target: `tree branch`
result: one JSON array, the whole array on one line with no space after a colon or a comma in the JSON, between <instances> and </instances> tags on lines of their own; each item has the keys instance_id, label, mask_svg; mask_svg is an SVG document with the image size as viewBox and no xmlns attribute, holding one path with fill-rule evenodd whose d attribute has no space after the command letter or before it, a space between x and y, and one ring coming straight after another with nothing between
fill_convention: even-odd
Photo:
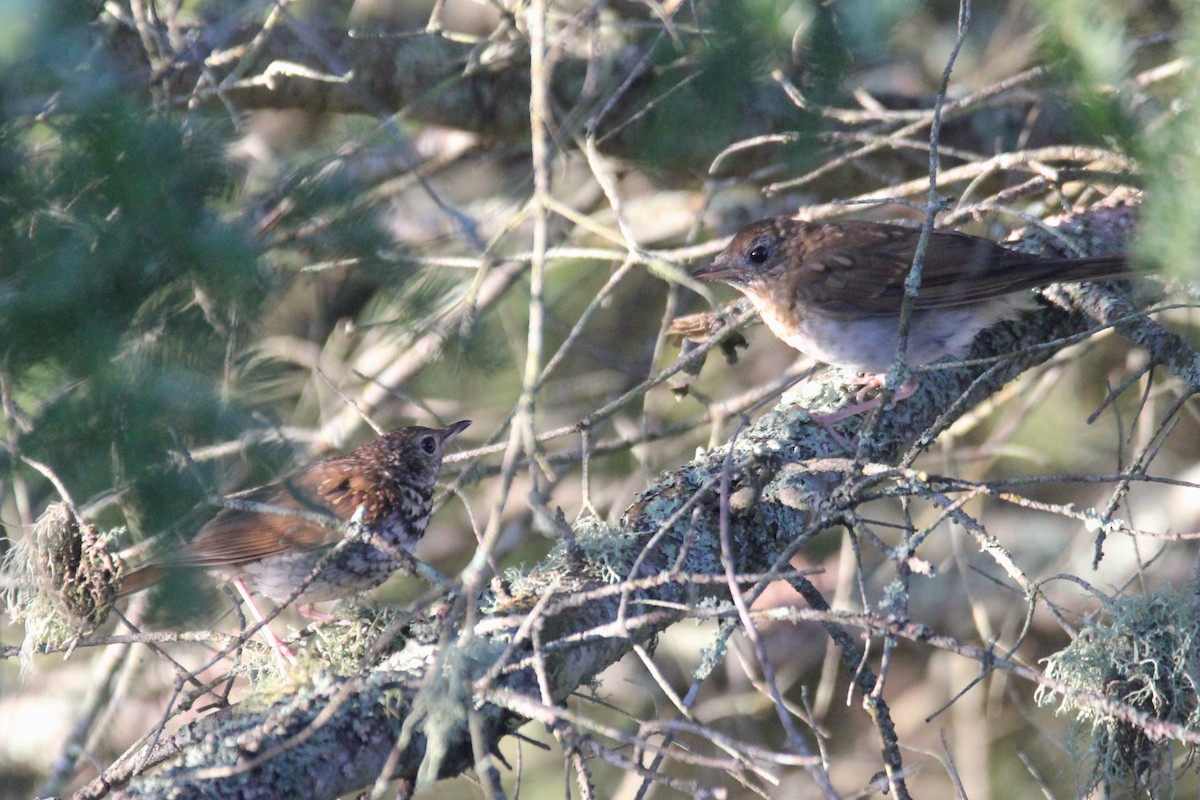
<instances>
[{"instance_id":1,"label":"tree branch","mask_svg":"<svg viewBox=\"0 0 1200 800\"><path fill-rule=\"evenodd\" d=\"M153 71L135 28L113 25L102 44L131 92L155 85L178 102L222 103L238 111L297 109L318 113L364 113L385 117L398 113L408 120L475 132L491 141L527 141L529 137L528 100L530 96L528 42L505 26L478 43L439 32L365 33L308 24L286 15L262 38L260 24L213 24L179 30L192 47L175 55L170 68ZM569 52L558 55L547 91L559 122L592 121L592 138L605 155L652 162L656 172L704 174L723 178L767 169L772 175L781 165L781 146L812 149L816 142L807 138L825 125L820 111L797 104L775 77L731 70L725 60L753 42L706 42L713 50L700 58L681 45L666 54L654 30L612 31L615 45L589 56ZM947 105L947 120L980 112L982 106L1030 105L1029 97L1003 95ZM728 141L760 140L763 131L790 131L775 145L747 147L714 161ZM592 91L596 70L612 76L608 82L623 88L612 97ZM698 107L706 110L705 125L688 124ZM573 147L574 136L555 133L558 146ZM909 131L929 126L929 118L910 123ZM752 36L751 32L721 31L719 36ZM1009 112L1000 110L994 122L1004 125ZM894 123L908 112L897 111Z\"/></svg>"}]
</instances>

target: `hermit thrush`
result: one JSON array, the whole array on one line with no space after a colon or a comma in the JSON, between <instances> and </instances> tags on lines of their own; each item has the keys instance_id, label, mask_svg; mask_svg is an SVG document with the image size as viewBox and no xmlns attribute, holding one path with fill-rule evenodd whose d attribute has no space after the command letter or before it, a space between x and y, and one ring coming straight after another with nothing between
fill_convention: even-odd
<instances>
[{"instance_id":1,"label":"hermit thrush","mask_svg":"<svg viewBox=\"0 0 1200 800\"><path fill-rule=\"evenodd\" d=\"M130 594L157 580L170 568L204 567L232 582L247 601L257 620L262 616L249 598L250 591L282 603L295 594L326 556L355 528L365 534L345 543L295 598L305 604L339 598L368 590L384 582L421 539L430 517L433 492L445 446L471 423L467 419L439 429L407 427L394 430L344 456L317 461L295 475L238 498L241 508L224 507L191 541L126 576L119 594ZM265 629L275 645L279 642Z\"/></svg>"}]
</instances>

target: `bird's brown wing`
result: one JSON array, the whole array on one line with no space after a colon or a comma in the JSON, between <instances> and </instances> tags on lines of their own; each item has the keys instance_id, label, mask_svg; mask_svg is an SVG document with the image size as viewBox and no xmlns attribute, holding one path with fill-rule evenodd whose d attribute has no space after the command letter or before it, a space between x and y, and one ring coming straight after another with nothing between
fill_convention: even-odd
<instances>
[{"instance_id":1,"label":"bird's brown wing","mask_svg":"<svg viewBox=\"0 0 1200 800\"><path fill-rule=\"evenodd\" d=\"M330 459L287 479L238 498L278 509L279 513L258 512L231 508L222 509L184 548L175 564L198 566L233 566L298 548L315 548L336 543L341 535L340 526L331 514L349 518L354 512L354 498L370 488L368 479L351 469L345 459ZM317 516L329 517L329 523L322 525Z\"/></svg>"},{"instance_id":2,"label":"bird's brown wing","mask_svg":"<svg viewBox=\"0 0 1200 800\"><path fill-rule=\"evenodd\" d=\"M831 315L898 314L904 295L904 282L910 268L920 234L919 230L900 226L852 222L826 223L802 257L802 268L792 274L797 300L808 303ZM1131 273L1122 257L1101 257L1089 259L1047 259L1012 251L986 239L946 230L932 231L922 267L922 281L914 306L916 310L966 305L1063 280L1102 279L1127 276Z\"/></svg>"}]
</instances>

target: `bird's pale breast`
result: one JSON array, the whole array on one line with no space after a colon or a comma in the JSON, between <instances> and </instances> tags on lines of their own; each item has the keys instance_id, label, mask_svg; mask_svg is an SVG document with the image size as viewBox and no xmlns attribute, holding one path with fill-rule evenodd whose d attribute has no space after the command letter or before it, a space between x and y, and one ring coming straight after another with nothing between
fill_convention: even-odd
<instances>
[{"instance_id":1,"label":"bird's pale breast","mask_svg":"<svg viewBox=\"0 0 1200 800\"><path fill-rule=\"evenodd\" d=\"M817 313L800 314L795 308L782 308L782 304L763 303L751 296L764 321L774 334L790 346L824 363L868 373L879 373L887 370L895 359L899 342L899 316L883 315L856 317L827 316ZM1002 297L982 304L915 312L910 325L907 360L911 365L925 365L964 352L980 331L1003 319L1010 318L1026 305L1024 297Z\"/></svg>"}]
</instances>

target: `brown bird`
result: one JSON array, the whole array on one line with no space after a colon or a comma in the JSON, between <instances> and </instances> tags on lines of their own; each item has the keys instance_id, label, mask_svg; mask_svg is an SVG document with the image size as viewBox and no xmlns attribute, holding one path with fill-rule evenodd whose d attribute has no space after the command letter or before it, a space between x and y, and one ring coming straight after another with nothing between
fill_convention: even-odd
<instances>
[{"instance_id":1,"label":"brown bird","mask_svg":"<svg viewBox=\"0 0 1200 800\"><path fill-rule=\"evenodd\" d=\"M417 426L395 429L343 456L319 460L293 476L237 498L261 508L223 508L189 543L127 575L118 594L127 595L155 582L171 569L202 567L230 581L247 602L253 616L261 622L262 616L249 597L252 592L283 603L300 587L326 555L346 538L351 520L358 520L367 535L351 540L295 598L305 605L359 593L383 583L402 562L402 552L410 552L422 538L430 517L434 487L446 445L471 423L465 419L438 430ZM290 658L290 653L265 625L262 630L282 657Z\"/></svg>"},{"instance_id":2,"label":"brown bird","mask_svg":"<svg viewBox=\"0 0 1200 800\"><path fill-rule=\"evenodd\" d=\"M823 362L868 373L885 372L896 358L905 279L910 269L920 234L918 229L870 221L810 222L781 217L757 221L741 229L711 264L693 273L698 280L724 280L747 296L772 332L787 344ZM906 356L909 365L924 365L964 352L981 330L1030 307L1029 290L1058 282L1123 278L1134 275L1123 255L1082 258L1046 258L1010 250L988 239L937 228L930 234L910 324Z\"/></svg>"}]
</instances>

